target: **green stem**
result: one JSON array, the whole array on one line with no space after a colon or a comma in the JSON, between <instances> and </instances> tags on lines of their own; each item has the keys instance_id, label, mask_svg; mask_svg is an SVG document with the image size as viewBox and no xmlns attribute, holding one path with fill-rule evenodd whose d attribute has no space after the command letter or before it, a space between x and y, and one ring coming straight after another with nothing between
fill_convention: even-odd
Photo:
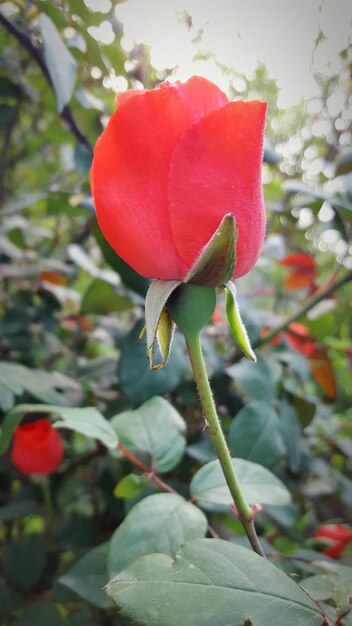
<instances>
[{"instance_id":1,"label":"green stem","mask_svg":"<svg viewBox=\"0 0 352 626\"><path fill-rule=\"evenodd\" d=\"M209 382L201 346L200 335L187 333L185 337L193 372L201 403L211 439L220 463L224 476L238 513L238 517L243 526L249 541L254 551L264 557L265 555L260 545L256 532L253 520L254 515L252 510L246 501L236 475L227 445L216 410L211 389Z\"/></svg>"},{"instance_id":2,"label":"green stem","mask_svg":"<svg viewBox=\"0 0 352 626\"><path fill-rule=\"evenodd\" d=\"M50 480L49 476L43 476L41 482L42 495L46 513L47 523L49 528L51 527L54 519L54 510L50 486Z\"/></svg>"}]
</instances>

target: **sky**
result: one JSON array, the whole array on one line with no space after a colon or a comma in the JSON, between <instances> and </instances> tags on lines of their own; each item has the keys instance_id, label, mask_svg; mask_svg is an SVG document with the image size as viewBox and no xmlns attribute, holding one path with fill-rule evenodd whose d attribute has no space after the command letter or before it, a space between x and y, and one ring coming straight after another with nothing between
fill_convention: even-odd
<instances>
[{"instance_id":1,"label":"sky","mask_svg":"<svg viewBox=\"0 0 352 626\"><path fill-rule=\"evenodd\" d=\"M212 52L220 62L250 77L258 63L262 60L267 65L269 77L277 79L280 90L279 106L286 107L298 102L303 98L308 99L318 95L319 91L311 73L311 63L321 72L330 74L340 70L338 53L352 41L352 3L348 0L127 0L116 6L116 16L124 25L123 46L130 50L134 42L147 44L151 50L151 59L155 69L175 68L171 78L184 80L194 74L205 76L226 90L228 86L228 80L214 60L193 60L198 52ZM190 28L181 17L184 10L193 18ZM320 31L325 35L313 56L316 40ZM110 4L108 0L84 0L97 5Z\"/></svg>"}]
</instances>

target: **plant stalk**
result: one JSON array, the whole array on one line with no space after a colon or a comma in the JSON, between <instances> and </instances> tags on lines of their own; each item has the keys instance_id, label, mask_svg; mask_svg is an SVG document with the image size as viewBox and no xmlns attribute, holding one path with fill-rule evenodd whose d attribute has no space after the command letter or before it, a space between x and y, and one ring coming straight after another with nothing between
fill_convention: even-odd
<instances>
[{"instance_id":1,"label":"plant stalk","mask_svg":"<svg viewBox=\"0 0 352 626\"><path fill-rule=\"evenodd\" d=\"M264 552L259 542L256 532L253 519L254 515L253 511L246 501L234 469L228 448L217 413L207 373L201 346L200 334L185 334L186 343L194 376L209 433L223 472L224 476L238 513L238 517L243 526L248 539L254 551L264 558L265 556Z\"/></svg>"}]
</instances>

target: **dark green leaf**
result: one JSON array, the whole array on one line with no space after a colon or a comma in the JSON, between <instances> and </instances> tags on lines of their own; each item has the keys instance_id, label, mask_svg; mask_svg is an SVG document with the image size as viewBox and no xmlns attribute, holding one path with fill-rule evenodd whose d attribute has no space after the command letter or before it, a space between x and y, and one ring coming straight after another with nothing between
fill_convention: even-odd
<instances>
[{"instance_id":1,"label":"dark green leaf","mask_svg":"<svg viewBox=\"0 0 352 626\"><path fill-rule=\"evenodd\" d=\"M19 590L28 590L35 586L41 577L43 573L46 563L46 553L43 539L40 535L32 534L11 542L5 545L3 562L4 570L6 575Z\"/></svg>"},{"instance_id":2,"label":"dark green leaf","mask_svg":"<svg viewBox=\"0 0 352 626\"><path fill-rule=\"evenodd\" d=\"M55 605L40 601L38 601L26 607L20 615L12 622L12 626L51 626L62 626L61 615L59 609Z\"/></svg>"},{"instance_id":3,"label":"dark green leaf","mask_svg":"<svg viewBox=\"0 0 352 626\"><path fill-rule=\"evenodd\" d=\"M107 565L107 558L108 544L104 543L94 548L86 554L67 572L59 579L60 583L69 588L82 598L92 604L101 608L105 608L109 605L109 601L103 590L108 580Z\"/></svg>"},{"instance_id":4,"label":"dark green leaf","mask_svg":"<svg viewBox=\"0 0 352 626\"><path fill-rule=\"evenodd\" d=\"M137 341L143 327L143 322L139 321L129 333L125 339L122 347L118 370L119 378L122 387L127 396L134 405L140 404L149 398L155 395L162 395L171 391L179 384L186 366L185 356L183 347L179 341L179 337L175 336L173 347L168 363L163 369L156 371L152 371L149 367L146 351L146 346L144 341Z\"/></svg>"},{"instance_id":5,"label":"dark green leaf","mask_svg":"<svg viewBox=\"0 0 352 626\"><path fill-rule=\"evenodd\" d=\"M234 456L258 463L267 467L271 467L277 463L285 454L285 448L281 434L279 418L275 410L266 403L257 401L249 404L242 408L236 416L231 425L229 433L229 438L230 448Z\"/></svg>"}]
</instances>

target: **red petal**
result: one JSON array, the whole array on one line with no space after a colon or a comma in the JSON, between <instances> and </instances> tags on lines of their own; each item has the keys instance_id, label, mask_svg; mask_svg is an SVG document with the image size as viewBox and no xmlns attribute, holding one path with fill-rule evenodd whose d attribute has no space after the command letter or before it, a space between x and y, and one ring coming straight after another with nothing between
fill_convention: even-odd
<instances>
[{"instance_id":1,"label":"red petal","mask_svg":"<svg viewBox=\"0 0 352 626\"><path fill-rule=\"evenodd\" d=\"M248 103L240 102L230 103L209 115L193 126L184 134L173 155L171 163L169 191L171 224L179 254L189 266L193 264L202 248L214 233L226 213L234 213L238 231L236 272L233 276L238 277L248 272L257 260L264 239L265 219L261 180L261 171L263 148L263 138L266 104L258 101Z\"/></svg>"},{"instance_id":2,"label":"red petal","mask_svg":"<svg viewBox=\"0 0 352 626\"><path fill-rule=\"evenodd\" d=\"M92 189L99 224L105 237L118 254L139 273L150 278L169 279L179 279L185 276L187 269L176 248L170 224L167 193L168 176L171 156L181 136L188 127L227 102L226 96L214 85L205 79L194 77L184 84L161 84L160 88L125 100L118 108L96 145L92 170Z\"/></svg>"},{"instance_id":3,"label":"red petal","mask_svg":"<svg viewBox=\"0 0 352 626\"><path fill-rule=\"evenodd\" d=\"M120 106L125 102L131 98L140 95L144 94L146 91L145 89L131 89L129 90L128 90L116 93L116 109Z\"/></svg>"}]
</instances>

